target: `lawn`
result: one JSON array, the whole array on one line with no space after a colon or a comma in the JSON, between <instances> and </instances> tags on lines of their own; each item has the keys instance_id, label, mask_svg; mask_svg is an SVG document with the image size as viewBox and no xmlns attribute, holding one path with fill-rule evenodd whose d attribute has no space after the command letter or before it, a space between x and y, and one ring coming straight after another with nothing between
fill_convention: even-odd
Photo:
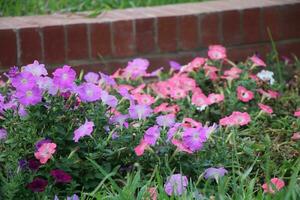
<instances>
[{"instance_id":1,"label":"lawn","mask_svg":"<svg viewBox=\"0 0 300 200\"><path fill-rule=\"evenodd\" d=\"M300 143L300 98L299 94L300 76L300 63L298 59L280 59L275 49L270 53L266 60L262 60L258 55L251 55L243 62L235 63L230 60L225 47L211 44L206 57L197 57L184 65L170 60L170 69L159 69L149 73L148 68L151 64L147 59L137 58L129 61L126 67L118 70L113 75L91 72L76 74L72 67L66 65L58 68L50 75L43 64L36 61L21 68L13 67L5 75L7 79L0 82L0 199L10 200L17 199L59 200L64 199L101 200L105 199L120 200L146 199L223 200L227 199L292 200L300 199L300 159L299 155Z\"/></svg>"},{"instance_id":2,"label":"lawn","mask_svg":"<svg viewBox=\"0 0 300 200\"><path fill-rule=\"evenodd\" d=\"M0 16L16 16L31 15L48 14L58 12L69 12L90 11L93 13L100 13L101 11L115 9L132 8L136 7L153 6L169 4L181 3L192 2L197 2L208 1L206 0L2 0L0 3Z\"/></svg>"}]
</instances>

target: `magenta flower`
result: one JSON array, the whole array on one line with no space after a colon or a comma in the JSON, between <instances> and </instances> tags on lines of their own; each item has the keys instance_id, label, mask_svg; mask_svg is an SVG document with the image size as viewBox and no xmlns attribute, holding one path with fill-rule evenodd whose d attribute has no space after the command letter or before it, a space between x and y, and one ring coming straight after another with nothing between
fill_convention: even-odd
<instances>
[{"instance_id":1,"label":"magenta flower","mask_svg":"<svg viewBox=\"0 0 300 200\"><path fill-rule=\"evenodd\" d=\"M13 80L11 80L13 86L19 91L23 90L30 89L36 86L36 79L30 72L24 71L20 73L15 77L11 79Z\"/></svg>"},{"instance_id":2,"label":"magenta flower","mask_svg":"<svg viewBox=\"0 0 300 200\"><path fill-rule=\"evenodd\" d=\"M89 83L98 84L99 79L99 75L96 73L92 72L88 72L84 77L84 80Z\"/></svg>"},{"instance_id":3,"label":"magenta flower","mask_svg":"<svg viewBox=\"0 0 300 200\"><path fill-rule=\"evenodd\" d=\"M76 142L78 142L79 139L85 136L90 136L93 131L94 123L91 121L87 121L77 129L74 131L74 135L73 140Z\"/></svg>"},{"instance_id":4,"label":"magenta flower","mask_svg":"<svg viewBox=\"0 0 300 200\"><path fill-rule=\"evenodd\" d=\"M152 114L152 110L149 106L145 105L131 105L129 108L129 114L132 119L138 119L140 120L145 119Z\"/></svg>"},{"instance_id":5,"label":"magenta flower","mask_svg":"<svg viewBox=\"0 0 300 200\"><path fill-rule=\"evenodd\" d=\"M273 109L269 106L261 103L258 103L259 108L260 106L261 111L262 111L266 113L271 114L273 113Z\"/></svg>"},{"instance_id":6,"label":"magenta flower","mask_svg":"<svg viewBox=\"0 0 300 200\"><path fill-rule=\"evenodd\" d=\"M0 131L0 141L3 140L5 140L7 137L7 133L6 129L1 128Z\"/></svg>"},{"instance_id":7,"label":"magenta flower","mask_svg":"<svg viewBox=\"0 0 300 200\"><path fill-rule=\"evenodd\" d=\"M80 99L84 102L93 102L98 100L102 97L101 96L102 91L100 87L95 85L96 84L90 83L84 83L79 86L78 86L77 90L76 90L79 95Z\"/></svg>"},{"instance_id":8,"label":"magenta flower","mask_svg":"<svg viewBox=\"0 0 300 200\"><path fill-rule=\"evenodd\" d=\"M181 174L175 174L167 178L167 180L164 186L165 191L169 196L174 195L176 196L181 195L186 191L186 188L188 184L188 180L186 176L182 176Z\"/></svg>"},{"instance_id":9,"label":"magenta flower","mask_svg":"<svg viewBox=\"0 0 300 200\"><path fill-rule=\"evenodd\" d=\"M147 59L137 58L132 61L129 61L127 66L124 70L123 74L122 75L128 78L135 79L146 74L146 71L149 65L149 61Z\"/></svg>"},{"instance_id":10,"label":"magenta flower","mask_svg":"<svg viewBox=\"0 0 300 200\"><path fill-rule=\"evenodd\" d=\"M56 86L60 89L64 90L65 89L69 89L73 87L74 81L76 77L76 72L69 66L65 65L61 68L56 69L53 73L53 81Z\"/></svg>"},{"instance_id":11,"label":"magenta flower","mask_svg":"<svg viewBox=\"0 0 300 200\"><path fill-rule=\"evenodd\" d=\"M173 114L168 114L166 115L161 115L156 118L156 122L159 126L166 127L170 127L174 125L175 123L175 115Z\"/></svg>"},{"instance_id":12,"label":"magenta flower","mask_svg":"<svg viewBox=\"0 0 300 200\"><path fill-rule=\"evenodd\" d=\"M169 61L169 64L171 68L172 69L176 71L181 69L181 64L177 63L179 62L174 61L170 60L172 61Z\"/></svg>"},{"instance_id":13,"label":"magenta flower","mask_svg":"<svg viewBox=\"0 0 300 200\"><path fill-rule=\"evenodd\" d=\"M224 47L220 45L210 45L209 47L208 56L210 59L215 60L225 59L227 56L225 47Z\"/></svg>"},{"instance_id":14,"label":"magenta flower","mask_svg":"<svg viewBox=\"0 0 300 200\"><path fill-rule=\"evenodd\" d=\"M144 141L148 144L153 146L153 144L154 146L157 140L160 136L160 128L156 125L153 126L147 129L144 135Z\"/></svg>"},{"instance_id":15,"label":"magenta flower","mask_svg":"<svg viewBox=\"0 0 300 200\"><path fill-rule=\"evenodd\" d=\"M105 83L105 85L109 85L114 86L116 85L116 83L114 79L115 78L113 78L110 76L100 72L99 74L101 75L101 81Z\"/></svg>"},{"instance_id":16,"label":"magenta flower","mask_svg":"<svg viewBox=\"0 0 300 200\"><path fill-rule=\"evenodd\" d=\"M167 133L167 141L170 141L181 126L183 124L179 123L175 123L173 126L173 127L170 128Z\"/></svg>"},{"instance_id":17,"label":"magenta flower","mask_svg":"<svg viewBox=\"0 0 300 200\"><path fill-rule=\"evenodd\" d=\"M278 178L272 178L270 181L270 183L264 183L262 186L263 189L265 193L268 193L273 194L279 191L285 186L285 182L282 179Z\"/></svg>"},{"instance_id":18,"label":"magenta flower","mask_svg":"<svg viewBox=\"0 0 300 200\"><path fill-rule=\"evenodd\" d=\"M42 98L42 91L37 87L32 87L34 88L30 88L21 90L17 90L16 95L20 103L26 106L30 105L34 105L40 102L41 102Z\"/></svg>"},{"instance_id":19,"label":"magenta flower","mask_svg":"<svg viewBox=\"0 0 300 200\"><path fill-rule=\"evenodd\" d=\"M33 192L43 192L48 184L47 180L45 180L41 178L35 178L31 183L27 184L26 188L31 190Z\"/></svg>"},{"instance_id":20,"label":"magenta flower","mask_svg":"<svg viewBox=\"0 0 300 200\"><path fill-rule=\"evenodd\" d=\"M44 75L44 76L48 75L48 73L46 69L44 64L39 64L39 63L36 59L32 64L28 64L28 65L24 67L23 71L26 71L31 73L35 76L40 76Z\"/></svg>"},{"instance_id":21,"label":"magenta flower","mask_svg":"<svg viewBox=\"0 0 300 200\"><path fill-rule=\"evenodd\" d=\"M208 128L198 127L200 128L186 128L183 134L183 142L190 150L195 151L199 150L202 148L203 144L207 139L207 136Z\"/></svg>"},{"instance_id":22,"label":"magenta flower","mask_svg":"<svg viewBox=\"0 0 300 200\"><path fill-rule=\"evenodd\" d=\"M114 96L113 95L109 95L106 91L102 91L101 94L101 99L103 102L105 104L113 108L115 108L117 106L118 102L117 98Z\"/></svg>"},{"instance_id":23,"label":"magenta flower","mask_svg":"<svg viewBox=\"0 0 300 200\"><path fill-rule=\"evenodd\" d=\"M37 171L41 165L41 164L38 160L34 159L30 159L29 161L28 159L28 165L29 169L31 169L33 171Z\"/></svg>"},{"instance_id":24,"label":"magenta flower","mask_svg":"<svg viewBox=\"0 0 300 200\"><path fill-rule=\"evenodd\" d=\"M226 173L227 175L228 171L222 167L218 168L212 168L214 167L210 168L209 168L205 170L204 175L205 179L213 179L217 180L221 177L223 177Z\"/></svg>"},{"instance_id":25,"label":"magenta flower","mask_svg":"<svg viewBox=\"0 0 300 200\"><path fill-rule=\"evenodd\" d=\"M52 170L50 173L53 178L54 176L55 181L58 183L70 183L72 181L72 177L67 173L65 171L58 169L54 169L56 170Z\"/></svg>"}]
</instances>

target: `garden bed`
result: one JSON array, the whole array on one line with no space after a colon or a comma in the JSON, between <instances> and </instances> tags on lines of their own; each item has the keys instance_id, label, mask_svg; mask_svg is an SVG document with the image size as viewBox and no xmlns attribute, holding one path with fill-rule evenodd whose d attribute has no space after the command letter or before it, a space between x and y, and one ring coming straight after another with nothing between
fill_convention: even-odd
<instances>
[{"instance_id":1,"label":"garden bed","mask_svg":"<svg viewBox=\"0 0 300 200\"><path fill-rule=\"evenodd\" d=\"M76 74L73 68L67 65L58 68L50 75L43 64L36 61L21 68L13 67L6 73L7 81L1 81L0 112L0 199L80 199L149 199L153 200L162 199L300 199L300 184L299 180L300 162L299 153L300 141L300 116L299 75L288 74L286 68L300 70L300 60L280 59L275 49L271 53L265 63L258 55L251 55L243 62L235 63L230 60L225 47L211 44L206 57L196 57L185 65L171 61L169 71L156 70L149 71L149 60L138 58L129 61L126 67L118 70L112 75L91 72Z\"/></svg>"}]
</instances>

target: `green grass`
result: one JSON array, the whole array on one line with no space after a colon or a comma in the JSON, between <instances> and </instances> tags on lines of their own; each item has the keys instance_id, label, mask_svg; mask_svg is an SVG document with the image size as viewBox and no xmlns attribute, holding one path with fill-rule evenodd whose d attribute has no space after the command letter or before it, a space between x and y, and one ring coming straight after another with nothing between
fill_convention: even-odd
<instances>
[{"instance_id":1,"label":"green grass","mask_svg":"<svg viewBox=\"0 0 300 200\"><path fill-rule=\"evenodd\" d=\"M137 7L149 6L153 6L178 3L193 2L200 2L206 0L0 0L0 16L18 16L29 15L48 14L56 12L71 12L86 11L90 11L98 13L105 10L118 9Z\"/></svg>"}]
</instances>

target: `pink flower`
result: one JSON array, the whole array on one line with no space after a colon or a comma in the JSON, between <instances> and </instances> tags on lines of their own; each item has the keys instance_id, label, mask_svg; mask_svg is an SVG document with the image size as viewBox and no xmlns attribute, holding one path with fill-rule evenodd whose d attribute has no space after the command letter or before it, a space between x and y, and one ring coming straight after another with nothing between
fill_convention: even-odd
<instances>
[{"instance_id":1,"label":"pink flower","mask_svg":"<svg viewBox=\"0 0 300 200\"><path fill-rule=\"evenodd\" d=\"M202 109L203 109L210 104L210 102L208 98L202 93L194 93L192 96L192 100L191 100L193 104Z\"/></svg>"},{"instance_id":2,"label":"pink flower","mask_svg":"<svg viewBox=\"0 0 300 200\"><path fill-rule=\"evenodd\" d=\"M296 141L299 140L300 140L300 132L296 132L298 133L294 133L292 137L291 138L291 139Z\"/></svg>"},{"instance_id":3,"label":"pink flower","mask_svg":"<svg viewBox=\"0 0 300 200\"><path fill-rule=\"evenodd\" d=\"M187 95L186 91L182 89L178 88L173 88L175 89L171 90L170 95L173 99L181 99L186 97Z\"/></svg>"},{"instance_id":4,"label":"pink flower","mask_svg":"<svg viewBox=\"0 0 300 200\"><path fill-rule=\"evenodd\" d=\"M261 103L258 103L258 105L262 111L268 113L268 114L272 114L273 113L273 109L269 106L265 105Z\"/></svg>"},{"instance_id":5,"label":"pink flower","mask_svg":"<svg viewBox=\"0 0 300 200\"><path fill-rule=\"evenodd\" d=\"M294 112L294 116L300 118L300 109L299 109Z\"/></svg>"},{"instance_id":6,"label":"pink flower","mask_svg":"<svg viewBox=\"0 0 300 200\"><path fill-rule=\"evenodd\" d=\"M202 127L202 123L200 122L198 122L191 118L184 118L182 124L183 127L190 128L195 128Z\"/></svg>"},{"instance_id":7,"label":"pink flower","mask_svg":"<svg viewBox=\"0 0 300 200\"><path fill-rule=\"evenodd\" d=\"M35 154L34 154L36 158L41 162L39 163L45 164L52 156L55 152L56 150L56 146L58 146L54 143L45 143L41 145L41 146Z\"/></svg>"},{"instance_id":8,"label":"pink flower","mask_svg":"<svg viewBox=\"0 0 300 200\"><path fill-rule=\"evenodd\" d=\"M158 196L156 187L150 187L149 189L148 187L148 191L150 195L151 200L157 200L157 196Z\"/></svg>"},{"instance_id":9,"label":"pink flower","mask_svg":"<svg viewBox=\"0 0 300 200\"><path fill-rule=\"evenodd\" d=\"M224 71L224 76L221 77L228 80L230 80L228 81L233 80L239 78L239 77L242 72L242 70L236 67L233 67L229 70Z\"/></svg>"},{"instance_id":10,"label":"pink flower","mask_svg":"<svg viewBox=\"0 0 300 200\"><path fill-rule=\"evenodd\" d=\"M275 91L271 90L265 91L262 89L258 89L257 91L264 96L270 99L275 99L279 97L279 93Z\"/></svg>"},{"instance_id":11,"label":"pink flower","mask_svg":"<svg viewBox=\"0 0 300 200\"><path fill-rule=\"evenodd\" d=\"M136 146L134 150L137 156L140 156L144 154L145 149L149 148L149 144L143 139L142 139L139 145L137 147Z\"/></svg>"},{"instance_id":12,"label":"pink flower","mask_svg":"<svg viewBox=\"0 0 300 200\"><path fill-rule=\"evenodd\" d=\"M266 66L265 62L258 57L259 56L253 55L254 56L250 57L250 60L253 62L254 66L261 66L266 67Z\"/></svg>"},{"instance_id":13,"label":"pink flower","mask_svg":"<svg viewBox=\"0 0 300 200\"><path fill-rule=\"evenodd\" d=\"M264 192L268 193L273 194L276 192L281 190L285 185L284 181L278 178L272 178L270 182L271 184L272 185L268 185L268 183L264 183L262 186L262 187L264 191ZM275 192L274 190L275 188Z\"/></svg>"},{"instance_id":14,"label":"pink flower","mask_svg":"<svg viewBox=\"0 0 300 200\"><path fill-rule=\"evenodd\" d=\"M218 60L225 59L227 57L226 52L226 51L225 47L224 47L220 45L210 45L209 48L208 53L208 57L213 60Z\"/></svg>"},{"instance_id":15,"label":"pink flower","mask_svg":"<svg viewBox=\"0 0 300 200\"><path fill-rule=\"evenodd\" d=\"M150 105L154 103L155 101L155 100L151 95L145 94L141 94L137 93L133 95L133 97L138 103L139 104L146 105Z\"/></svg>"},{"instance_id":16,"label":"pink flower","mask_svg":"<svg viewBox=\"0 0 300 200\"><path fill-rule=\"evenodd\" d=\"M250 115L246 112L234 112L229 116L225 117L221 119L220 118L219 124L223 126L231 126L238 125L243 126L248 124L251 120L251 119Z\"/></svg>"},{"instance_id":17,"label":"pink flower","mask_svg":"<svg viewBox=\"0 0 300 200\"><path fill-rule=\"evenodd\" d=\"M93 131L94 123L91 121L87 121L77 129L74 131L74 135L73 140L76 142L78 142L80 138L81 138L85 136L90 136Z\"/></svg>"},{"instance_id":18,"label":"pink flower","mask_svg":"<svg viewBox=\"0 0 300 200\"><path fill-rule=\"evenodd\" d=\"M199 57L197 57L193 59L189 64L184 66L180 69L180 73L191 72L191 71L195 71L201 68L205 63L207 59L205 58Z\"/></svg>"},{"instance_id":19,"label":"pink flower","mask_svg":"<svg viewBox=\"0 0 300 200\"><path fill-rule=\"evenodd\" d=\"M164 103L160 104L160 105L155 107L153 111L154 111L154 113L166 112L168 105L168 103Z\"/></svg>"},{"instance_id":20,"label":"pink flower","mask_svg":"<svg viewBox=\"0 0 300 200\"><path fill-rule=\"evenodd\" d=\"M242 86L238 86L237 89L237 93L238 99L242 101L243 102L248 102L253 99L254 95L254 93L253 92L248 90Z\"/></svg>"},{"instance_id":21,"label":"pink flower","mask_svg":"<svg viewBox=\"0 0 300 200\"><path fill-rule=\"evenodd\" d=\"M219 103L223 101L224 101L224 95L222 94L218 94L212 93L208 95L208 99L210 103L210 104Z\"/></svg>"},{"instance_id":22,"label":"pink flower","mask_svg":"<svg viewBox=\"0 0 300 200\"><path fill-rule=\"evenodd\" d=\"M183 143L183 142L179 140L173 138L171 141L173 145L175 145L179 151L185 152L190 154L194 153L184 144Z\"/></svg>"},{"instance_id":23,"label":"pink flower","mask_svg":"<svg viewBox=\"0 0 300 200\"><path fill-rule=\"evenodd\" d=\"M133 94L142 93L144 88L146 87L146 84L142 84L140 85L134 89L131 90L131 94Z\"/></svg>"},{"instance_id":24,"label":"pink flower","mask_svg":"<svg viewBox=\"0 0 300 200\"><path fill-rule=\"evenodd\" d=\"M217 72L220 70L213 66L204 66L203 68L205 71L205 76L207 76L213 81L217 79L218 77Z\"/></svg>"},{"instance_id":25,"label":"pink flower","mask_svg":"<svg viewBox=\"0 0 300 200\"><path fill-rule=\"evenodd\" d=\"M53 73L53 81L56 86L61 89L69 89L73 87L74 81L76 77L76 73L70 66L66 65L65 65L61 68L57 68Z\"/></svg>"}]
</instances>

